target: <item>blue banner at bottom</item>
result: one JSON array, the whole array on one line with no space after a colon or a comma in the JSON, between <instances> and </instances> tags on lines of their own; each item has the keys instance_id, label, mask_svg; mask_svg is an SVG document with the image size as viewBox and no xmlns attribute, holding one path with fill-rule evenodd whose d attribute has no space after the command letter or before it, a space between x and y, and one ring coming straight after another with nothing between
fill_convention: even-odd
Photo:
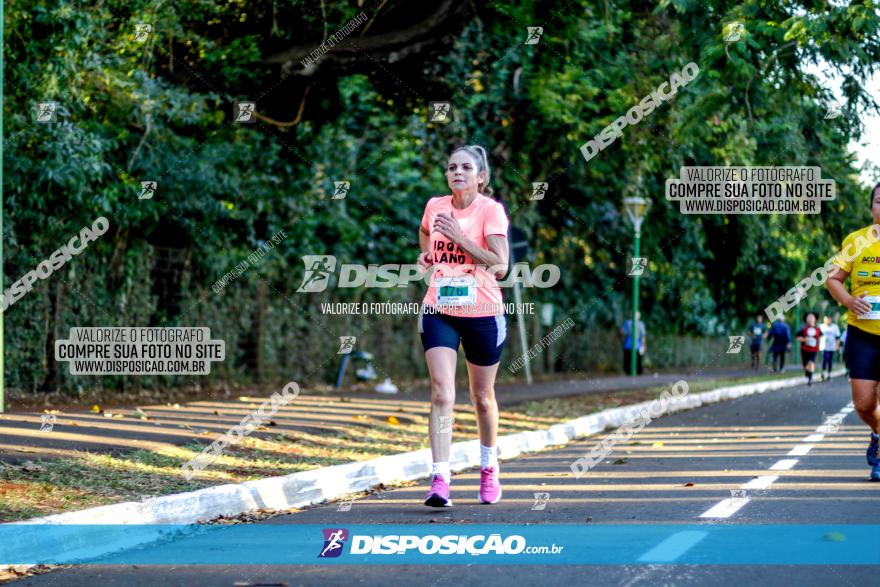
<instances>
[{"instance_id":1,"label":"blue banner at bottom","mask_svg":"<svg viewBox=\"0 0 880 587\"><path fill-rule=\"evenodd\" d=\"M225 526L187 525L0 525L0 564L279 565L330 564L376 565L381 564L541 564L616 565L620 564L763 565L880 565L880 525L711 525L707 524L555 525L437 525L345 525L261 524Z\"/></svg>"}]
</instances>

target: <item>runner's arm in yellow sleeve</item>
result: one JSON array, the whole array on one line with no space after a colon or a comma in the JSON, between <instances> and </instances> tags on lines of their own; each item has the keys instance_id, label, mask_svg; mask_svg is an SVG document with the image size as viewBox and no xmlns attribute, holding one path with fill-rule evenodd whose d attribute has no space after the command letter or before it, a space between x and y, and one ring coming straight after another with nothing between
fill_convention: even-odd
<instances>
[{"instance_id":1,"label":"runner's arm in yellow sleeve","mask_svg":"<svg viewBox=\"0 0 880 587\"><path fill-rule=\"evenodd\" d=\"M834 272L830 274L826 283L826 287L834 299L857 316L870 312L872 308L871 304L863 299L852 296L845 287L844 282L850 273L839 267L835 267Z\"/></svg>"}]
</instances>

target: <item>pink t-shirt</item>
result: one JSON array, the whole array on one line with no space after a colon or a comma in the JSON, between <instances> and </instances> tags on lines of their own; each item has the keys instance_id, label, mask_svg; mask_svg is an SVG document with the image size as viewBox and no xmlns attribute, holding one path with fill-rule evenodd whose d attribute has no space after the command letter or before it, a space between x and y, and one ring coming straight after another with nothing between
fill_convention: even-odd
<instances>
[{"instance_id":1,"label":"pink t-shirt","mask_svg":"<svg viewBox=\"0 0 880 587\"><path fill-rule=\"evenodd\" d=\"M423 300L423 304L435 306L444 314L466 317L483 317L503 314L503 297L496 279L487 267L477 266L472 258L433 227L438 214L445 213L455 218L465 236L482 248L489 250L486 235L498 235L507 237L509 223L502 205L489 197L478 195L466 209L455 209L452 204L453 197L448 195L431 198L426 205L421 224L422 228L430 234L429 250L433 256L434 270L429 288Z\"/></svg>"}]
</instances>

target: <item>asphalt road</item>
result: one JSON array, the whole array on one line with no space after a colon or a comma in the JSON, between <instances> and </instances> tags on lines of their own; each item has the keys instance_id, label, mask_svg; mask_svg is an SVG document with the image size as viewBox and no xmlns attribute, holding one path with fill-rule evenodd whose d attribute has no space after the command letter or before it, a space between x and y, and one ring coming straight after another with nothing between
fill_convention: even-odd
<instances>
[{"instance_id":1,"label":"asphalt road","mask_svg":"<svg viewBox=\"0 0 880 587\"><path fill-rule=\"evenodd\" d=\"M477 504L478 472L455 474L452 485L454 508L436 509L421 505L427 483L380 493L355 501L347 512L334 503L267 520L262 524L322 524L328 526L392 523L482 524L486 523L697 524L867 524L880 522L880 483L869 483L864 454L869 433L855 413L848 412L838 430L829 429L807 441L827 417L841 412L850 401L848 384L842 378L829 382L767 393L704 407L657 420L616 450L603 463L578 480L570 473L569 464L590 451L597 441L596 436L556 449L502 463L503 501L491 506ZM21 580L15 584L40 586L147 585L448 585L463 586L515 581L518 587L529 585L729 585L747 582L776 585L877 585L877 566L641 565L504 566L464 565L434 566L411 565L389 566L149 566L79 567ZM535 491L550 493L544 509L536 509ZM747 494L733 493L748 483Z\"/></svg>"}]
</instances>

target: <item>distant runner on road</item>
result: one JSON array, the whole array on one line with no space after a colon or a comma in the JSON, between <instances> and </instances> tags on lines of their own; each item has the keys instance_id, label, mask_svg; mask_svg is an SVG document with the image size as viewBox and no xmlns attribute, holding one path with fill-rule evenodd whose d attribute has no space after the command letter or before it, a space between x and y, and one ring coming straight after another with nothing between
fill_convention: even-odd
<instances>
[{"instance_id":1,"label":"distant runner on road","mask_svg":"<svg viewBox=\"0 0 880 587\"><path fill-rule=\"evenodd\" d=\"M787 324L779 318L773 322L768 333L768 342L772 341L770 348L770 352L773 358L773 371L784 371L786 353L791 347L791 333Z\"/></svg>"},{"instance_id":2,"label":"distant runner on road","mask_svg":"<svg viewBox=\"0 0 880 587\"><path fill-rule=\"evenodd\" d=\"M870 476L871 481L880 481L880 182L871 191L870 208L874 224L854 232L845 238L840 252L833 263L838 267L828 278L826 285L833 298L848 309L845 355L851 381L853 403L859 416L872 430L866 455L868 463L872 468ZM847 277L851 278L849 292L844 284Z\"/></svg>"},{"instance_id":3,"label":"distant runner on road","mask_svg":"<svg viewBox=\"0 0 880 587\"><path fill-rule=\"evenodd\" d=\"M820 352L822 352L822 380L826 380L826 371L827 373L827 378L830 379L833 366L833 361L835 353L839 350L840 344L840 330L836 323L834 323L832 317L826 315L823 320L824 323L819 327L822 333L822 337L820 341Z\"/></svg>"},{"instance_id":4,"label":"distant runner on road","mask_svg":"<svg viewBox=\"0 0 880 587\"><path fill-rule=\"evenodd\" d=\"M813 375L815 368L815 362L819 348L819 340L821 336L821 331L816 325L818 317L816 313L812 312L807 312L805 319L806 325L801 328L797 334L796 340L801 342L801 348L802 362L807 380L808 386L812 386Z\"/></svg>"},{"instance_id":5,"label":"distant runner on road","mask_svg":"<svg viewBox=\"0 0 880 587\"><path fill-rule=\"evenodd\" d=\"M633 343L632 328L632 319L625 320L620 330L621 333L624 337L623 360L624 374L631 374L631 354L633 348L637 349L637 375L643 374L643 356L646 351L646 330L644 322L641 320L639 310L636 313L637 326L635 338L635 343Z\"/></svg>"},{"instance_id":6,"label":"distant runner on road","mask_svg":"<svg viewBox=\"0 0 880 587\"><path fill-rule=\"evenodd\" d=\"M431 486L424 503L432 507L451 507L450 490L451 472L449 458L451 447L453 408L455 400L455 377L459 345L463 346L469 375L471 402L475 407L481 445L481 475L479 499L482 503L495 503L502 499L496 441L499 416L494 386L507 331L502 294L497 282L507 271L509 250L507 238L509 222L502 205L485 194L491 194L489 165L485 148L478 146L466 146L455 150L449 157L446 169L447 183L453 194L431 198L425 208L419 232L420 248L419 264L424 267L433 266L434 272L418 320L418 327L431 380L432 398L429 430L433 461Z\"/></svg>"},{"instance_id":7,"label":"distant runner on road","mask_svg":"<svg viewBox=\"0 0 880 587\"><path fill-rule=\"evenodd\" d=\"M767 326L764 322L764 317L762 313L757 313L754 321L749 328L749 336L751 340L750 350L752 363L751 366L754 370L759 370L761 362L761 352L763 339L767 337Z\"/></svg>"}]
</instances>

